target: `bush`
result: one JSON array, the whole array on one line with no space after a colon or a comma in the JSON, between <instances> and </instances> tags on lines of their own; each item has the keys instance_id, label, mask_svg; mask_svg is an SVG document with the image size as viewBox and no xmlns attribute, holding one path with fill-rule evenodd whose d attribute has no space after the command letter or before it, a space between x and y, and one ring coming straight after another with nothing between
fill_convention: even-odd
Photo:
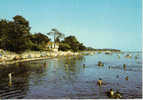
<instances>
[{"instance_id":1,"label":"bush","mask_svg":"<svg viewBox=\"0 0 143 100\"><path fill-rule=\"evenodd\" d=\"M59 50L63 51L67 51L71 49L70 45L66 43L60 43L59 48Z\"/></svg>"}]
</instances>

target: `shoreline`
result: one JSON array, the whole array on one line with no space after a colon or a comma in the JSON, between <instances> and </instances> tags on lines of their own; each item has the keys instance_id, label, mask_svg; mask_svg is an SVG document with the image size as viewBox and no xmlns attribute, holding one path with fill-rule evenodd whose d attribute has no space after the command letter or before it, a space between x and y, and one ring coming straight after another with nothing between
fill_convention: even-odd
<instances>
[{"instance_id":1,"label":"shoreline","mask_svg":"<svg viewBox=\"0 0 143 100\"><path fill-rule=\"evenodd\" d=\"M28 51L30 52L25 52L21 54L12 53L10 52L4 54L6 55L1 56L0 61L0 65L6 65L22 62L31 61L40 60L52 58L61 57L75 56L79 56L84 55L80 52L73 52L69 51L65 52L61 51L56 52L42 51L44 52L34 51Z\"/></svg>"},{"instance_id":2,"label":"shoreline","mask_svg":"<svg viewBox=\"0 0 143 100\"><path fill-rule=\"evenodd\" d=\"M115 51L110 52L112 51L106 52L108 51L82 51L78 52L64 51L59 51L55 52L49 51L27 51L20 54L15 53L7 51L1 50L0 55L0 65L5 65L17 63L22 62L30 61L39 60L52 58L61 57L76 56L92 55L94 55L94 54L102 52L111 54L112 53Z\"/></svg>"},{"instance_id":3,"label":"shoreline","mask_svg":"<svg viewBox=\"0 0 143 100\"><path fill-rule=\"evenodd\" d=\"M28 59L16 60L12 60L6 61L8 60L1 62L0 61L0 65L7 65L17 63L23 62L32 61L40 60L52 58L53 57L45 57L43 58L34 58Z\"/></svg>"}]
</instances>

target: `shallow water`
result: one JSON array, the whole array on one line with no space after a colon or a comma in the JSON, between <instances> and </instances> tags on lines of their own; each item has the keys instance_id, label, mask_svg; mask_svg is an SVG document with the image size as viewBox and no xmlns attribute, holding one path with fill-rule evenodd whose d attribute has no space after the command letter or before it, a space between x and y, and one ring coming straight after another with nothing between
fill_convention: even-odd
<instances>
[{"instance_id":1,"label":"shallow water","mask_svg":"<svg viewBox=\"0 0 143 100\"><path fill-rule=\"evenodd\" d=\"M121 54L119 53L106 54L102 53L101 54L97 53L93 55L89 55L81 57L62 57L36 61L32 61L14 64L0 67L0 98L7 99L17 98L34 99L38 98L39 99L43 99L47 98L48 99L55 98L59 99L62 98L66 99L71 98L86 98L91 99L98 98L102 99L105 98L109 98L106 94L105 92L109 90L111 88L115 91L120 90L118 91L122 94L122 98L142 98L142 62L141 53L137 52L131 52L128 54L132 54L132 58L128 58L124 57L129 52L126 52ZM102 78L104 84L100 87L96 84L99 78ZM8 73L12 73L12 84L10 87L9 84ZM98 67L97 65L98 61L102 61L105 65L102 67ZM126 70L123 69L123 64L126 64L127 66ZM135 57L137 54L138 58L136 60ZM128 80L125 79L126 76L128 76ZM83 67L83 64L85 64L85 67ZM120 57L117 56L120 55ZM119 77L116 76L118 75Z\"/></svg>"}]
</instances>

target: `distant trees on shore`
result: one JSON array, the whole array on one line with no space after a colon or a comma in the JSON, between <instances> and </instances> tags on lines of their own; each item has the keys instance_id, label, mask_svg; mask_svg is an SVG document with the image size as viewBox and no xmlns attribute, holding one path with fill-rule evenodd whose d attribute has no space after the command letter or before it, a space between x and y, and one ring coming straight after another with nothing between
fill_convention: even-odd
<instances>
[{"instance_id":1,"label":"distant trees on shore","mask_svg":"<svg viewBox=\"0 0 143 100\"><path fill-rule=\"evenodd\" d=\"M40 33L36 33L34 34L30 33L30 30L31 28L29 24L29 21L27 20L23 17L19 15L15 15L17 16L13 17L13 20L11 21L5 19L1 19L0 22L0 48L6 50L16 52L22 52L26 50L44 50L46 43L52 40L47 36L48 35L53 35L54 37L54 42L58 42L59 44L59 50L65 51L70 50L76 52L76 51L87 50L87 47L82 44L84 43L80 43L75 36L70 36L64 37L64 34L60 32L56 29L52 29L49 33L47 33L47 35L44 34ZM65 38L62 41L60 40L61 38Z\"/></svg>"}]
</instances>

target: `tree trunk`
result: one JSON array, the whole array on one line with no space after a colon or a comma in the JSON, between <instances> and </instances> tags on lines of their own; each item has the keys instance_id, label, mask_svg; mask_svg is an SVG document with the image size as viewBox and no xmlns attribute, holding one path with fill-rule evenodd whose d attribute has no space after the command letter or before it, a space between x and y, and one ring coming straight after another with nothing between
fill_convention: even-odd
<instances>
[{"instance_id":1,"label":"tree trunk","mask_svg":"<svg viewBox=\"0 0 143 100\"><path fill-rule=\"evenodd\" d=\"M54 49L55 47L55 38L56 38L54 33Z\"/></svg>"}]
</instances>

